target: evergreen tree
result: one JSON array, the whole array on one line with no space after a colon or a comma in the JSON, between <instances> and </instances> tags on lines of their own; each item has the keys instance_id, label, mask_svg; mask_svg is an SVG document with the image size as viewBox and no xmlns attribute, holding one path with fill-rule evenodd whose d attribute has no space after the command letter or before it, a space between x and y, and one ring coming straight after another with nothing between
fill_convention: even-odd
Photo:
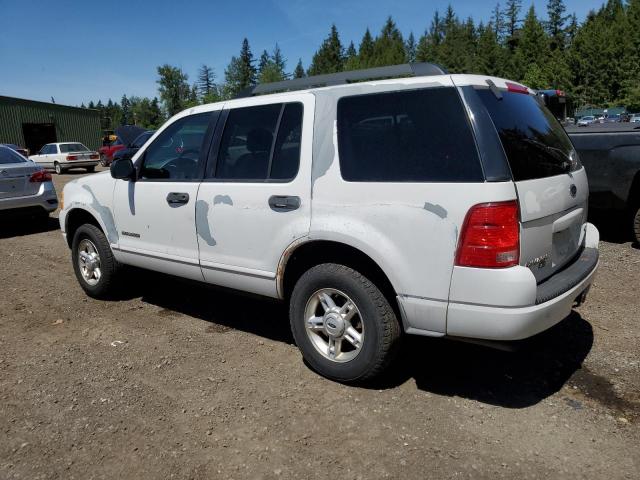
<instances>
[{"instance_id":1,"label":"evergreen tree","mask_svg":"<svg viewBox=\"0 0 640 480\"><path fill-rule=\"evenodd\" d=\"M358 54L353 41L351 41L346 51L344 69L346 71L358 70L359 66Z\"/></svg>"},{"instance_id":2,"label":"evergreen tree","mask_svg":"<svg viewBox=\"0 0 640 480\"><path fill-rule=\"evenodd\" d=\"M547 12L548 20L545 24L547 32L550 38L550 44L551 50L560 49L564 49L566 41L566 34L565 23L571 17L564 14L566 10L563 0L548 0L547 5Z\"/></svg>"},{"instance_id":3,"label":"evergreen tree","mask_svg":"<svg viewBox=\"0 0 640 480\"><path fill-rule=\"evenodd\" d=\"M629 0L626 12L625 27L624 29L627 35L627 48L623 60L623 64L625 71L625 76L622 87L622 100L629 111L634 112L640 111L640 83L638 80L640 77L640 0Z\"/></svg>"},{"instance_id":4,"label":"evergreen tree","mask_svg":"<svg viewBox=\"0 0 640 480\"><path fill-rule=\"evenodd\" d=\"M532 88L546 88L545 69L545 64L550 55L549 41L542 24L538 19L535 12L533 4L529 10L523 23L518 44L514 56L514 63L516 80L523 80L526 84Z\"/></svg>"},{"instance_id":5,"label":"evergreen tree","mask_svg":"<svg viewBox=\"0 0 640 480\"><path fill-rule=\"evenodd\" d=\"M199 96L202 100L203 99L210 96L217 88L215 81L215 76L214 69L204 64L199 68L198 75L197 85Z\"/></svg>"},{"instance_id":6,"label":"evergreen tree","mask_svg":"<svg viewBox=\"0 0 640 480\"><path fill-rule=\"evenodd\" d=\"M258 65L258 75L260 75L267 67L271 62L271 58L269 54L265 48L262 53L259 60Z\"/></svg>"},{"instance_id":7,"label":"evergreen tree","mask_svg":"<svg viewBox=\"0 0 640 480\"><path fill-rule=\"evenodd\" d=\"M494 8L492 14L490 23L493 25L492 31L494 32L497 42L500 43L502 42L505 36L505 17L504 13L501 9L499 1Z\"/></svg>"},{"instance_id":8,"label":"evergreen tree","mask_svg":"<svg viewBox=\"0 0 640 480\"><path fill-rule=\"evenodd\" d=\"M375 39L373 49L373 57L372 66L382 66L400 64L404 62L405 58L405 47L402 35L396 25L391 16L389 16L386 21L379 36Z\"/></svg>"},{"instance_id":9,"label":"evergreen tree","mask_svg":"<svg viewBox=\"0 0 640 480\"><path fill-rule=\"evenodd\" d=\"M435 10L433 18L429 30L420 38L416 52L416 60L420 62L433 62L440 63L439 48L442 42L443 32L444 27L438 10Z\"/></svg>"},{"instance_id":10,"label":"evergreen tree","mask_svg":"<svg viewBox=\"0 0 640 480\"><path fill-rule=\"evenodd\" d=\"M267 83L281 81L286 79L287 75L284 70L286 62L277 43L271 56L265 49L259 61L258 80L259 83Z\"/></svg>"},{"instance_id":11,"label":"evergreen tree","mask_svg":"<svg viewBox=\"0 0 640 480\"><path fill-rule=\"evenodd\" d=\"M577 17L574 12L570 17L569 23L566 29L566 37L568 46L572 44L579 27Z\"/></svg>"},{"instance_id":12,"label":"evergreen tree","mask_svg":"<svg viewBox=\"0 0 640 480\"><path fill-rule=\"evenodd\" d=\"M359 68L367 68L371 67L373 59L374 40L370 32L369 28L367 28L364 34L359 47L358 56L358 60Z\"/></svg>"},{"instance_id":13,"label":"evergreen tree","mask_svg":"<svg viewBox=\"0 0 640 480\"><path fill-rule=\"evenodd\" d=\"M272 58L273 62L275 65L277 70L284 80L290 76L286 72L286 61L284 57L278 44L276 43L273 51Z\"/></svg>"},{"instance_id":14,"label":"evergreen tree","mask_svg":"<svg viewBox=\"0 0 640 480\"><path fill-rule=\"evenodd\" d=\"M95 109L95 105L93 101L90 101L87 108L91 109Z\"/></svg>"},{"instance_id":15,"label":"evergreen tree","mask_svg":"<svg viewBox=\"0 0 640 480\"><path fill-rule=\"evenodd\" d=\"M129 125L133 123L133 121L130 103L126 95L123 95L121 101L121 107L122 113L120 121L122 125Z\"/></svg>"},{"instance_id":16,"label":"evergreen tree","mask_svg":"<svg viewBox=\"0 0 640 480\"><path fill-rule=\"evenodd\" d=\"M409 36L405 44L405 61L408 63L412 63L416 61L416 54L417 46L413 32L410 32Z\"/></svg>"},{"instance_id":17,"label":"evergreen tree","mask_svg":"<svg viewBox=\"0 0 640 480\"><path fill-rule=\"evenodd\" d=\"M313 56L311 64L308 71L309 75L315 75L339 72L343 70L344 62L344 54L343 47L340 41L338 32L334 23L328 36L323 42L319 49Z\"/></svg>"},{"instance_id":18,"label":"evergreen tree","mask_svg":"<svg viewBox=\"0 0 640 480\"><path fill-rule=\"evenodd\" d=\"M256 84L256 69L253 64L254 60L249 45L248 40L244 38L241 49L240 55L237 57L233 56L228 66L225 71L225 84L223 88L223 97L230 98L235 96L242 90Z\"/></svg>"},{"instance_id":19,"label":"evergreen tree","mask_svg":"<svg viewBox=\"0 0 640 480\"><path fill-rule=\"evenodd\" d=\"M188 76L179 68L166 64L157 68L159 78L157 82L159 86L158 90L168 116L172 116L184 109L185 104L188 100L191 93L191 88L187 82Z\"/></svg>"},{"instance_id":20,"label":"evergreen tree","mask_svg":"<svg viewBox=\"0 0 640 480\"><path fill-rule=\"evenodd\" d=\"M506 0L506 6L504 11L505 21L505 34L507 43L512 51L515 49L518 41L516 35L520 22L521 0Z\"/></svg>"},{"instance_id":21,"label":"evergreen tree","mask_svg":"<svg viewBox=\"0 0 640 480\"><path fill-rule=\"evenodd\" d=\"M294 71L293 76L295 78L303 78L305 75L305 71L301 59L299 59L299 60Z\"/></svg>"},{"instance_id":22,"label":"evergreen tree","mask_svg":"<svg viewBox=\"0 0 640 480\"><path fill-rule=\"evenodd\" d=\"M486 26L479 24L478 29L477 52L474 58L474 73L485 75L500 76L504 76L504 58L503 49L498 42L496 33L491 23Z\"/></svg>"}]
</instances>

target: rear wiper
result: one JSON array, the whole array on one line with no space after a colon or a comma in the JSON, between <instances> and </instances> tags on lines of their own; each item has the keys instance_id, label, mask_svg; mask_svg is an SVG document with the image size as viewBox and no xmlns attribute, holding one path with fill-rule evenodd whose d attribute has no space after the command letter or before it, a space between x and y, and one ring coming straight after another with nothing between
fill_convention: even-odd
<instances>
[{"instance_id":1,"label":"rear wiper","mask_svg":"<svg viewBox=\"0 0 640 480\"><path fill-rule=\"evenodd\" d=\"M556 159L561 161L560 167L563 172L570 172L574 164L574 162L571 157L558 148L550 146L536 140L525 138L524 141L541 149L548 153L552 154Z\"/></svg>"},{"instance_id":2,"label":"rear wiper","mask_svg":"<svg viewBox=\"0 0 640 480\"><path fill-rule=\"evenodd\" d=\"M489 87L490 90L496 98L498 100L502 100L503 98L502 92L499 89L492 80L488 79L487 78L486 82Z\"/></svg>"}]
</instances>

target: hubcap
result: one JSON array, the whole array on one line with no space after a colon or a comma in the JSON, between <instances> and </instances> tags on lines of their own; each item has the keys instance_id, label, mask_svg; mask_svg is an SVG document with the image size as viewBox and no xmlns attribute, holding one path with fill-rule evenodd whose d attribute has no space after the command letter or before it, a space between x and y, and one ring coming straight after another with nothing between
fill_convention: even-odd
<instances>
[{"instance_id":1,"label":"hubcap","mask_svg":"<svg viewBox=\"0 0 640 480\"><path fill-rule=\"evenodd\" d=\"M347 362L352 360L360 353L364 338L364 326L360 312L355 303L344 293L336 289L324 288L314 293L308 301L305 310L305 326L306 332L313 345L319 353L329 360L337 362Z\"/></svg>"},{"instance_id":2,"label":"hubcap","mask_svg":"<svg viewBox=\"0 0 640 480\"><path fill-rule=\"evenodd\" d=\"M92 286L96 285L99 281L101 277L101 267L99 254L94 244L88 239L84 239L79 243L78 250L78 263L81 274L85 282Z\"/></svg>"}]
</instances>

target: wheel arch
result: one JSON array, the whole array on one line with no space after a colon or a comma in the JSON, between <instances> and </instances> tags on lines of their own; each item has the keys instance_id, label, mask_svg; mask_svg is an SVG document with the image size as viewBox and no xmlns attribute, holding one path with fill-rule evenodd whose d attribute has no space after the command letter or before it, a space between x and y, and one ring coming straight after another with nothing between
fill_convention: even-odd
<instances>
[{"instance_id":1,"label":"wheel arch","mask_svg":"<svg viewBox=\"0 0 640 480\"><path fill-rule=\"evenodd\" d=\"M294 242L284 253L279 264L276 277L278 294L281 298L289 298L296 282L302 274L312 267L324 263L335 263L345 265L358 271L367 277L380 289L394 309L397 309L397 291L389 278L380 265L362 250L342 242L331 240L308 240Z\"/></svg>"},{"instance_id":2,"label":"wheel arch","mask_svg":"<svg viewBox=\"0 0 640 480\"><path fill-rule=\"evenodd\" d=\"M98 219L98 217L85 208L76 207L67 212L65 219L65 226L66 240L69 247L71 247L75 233L80 226L84 224L91 224L95 226L105 233L105 229Z\"/></svg>"}]
</instances>

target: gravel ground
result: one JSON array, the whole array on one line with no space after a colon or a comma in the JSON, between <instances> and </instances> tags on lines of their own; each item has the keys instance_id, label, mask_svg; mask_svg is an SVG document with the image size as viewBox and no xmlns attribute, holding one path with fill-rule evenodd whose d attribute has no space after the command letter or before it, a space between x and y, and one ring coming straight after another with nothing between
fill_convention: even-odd
<instances>
[{"instance_id":1,"label":"gravel ground","mask_svg":"<svg viewBox=\"0 0 640 480\"><path fill-rule=\"evenodd\" d=\"M524 344L519 352L502 352L474 345L426 338L409 338L391 375L374 389L349 387L327 381L307 368L292 341L285 308L281 304L189 283L161 275L136 274L130 279L127 297L113 302L95 301L85 296L74 278L68 250L53 218L47 225L0 224L0 479L176 478L396 478L637 478L640 470L640 329L639 324L640 250L619 240L601 243L601 269L586 304L553 329ZM54 177L58 188L78 173Z\"/></svg>"}]
</instances>

